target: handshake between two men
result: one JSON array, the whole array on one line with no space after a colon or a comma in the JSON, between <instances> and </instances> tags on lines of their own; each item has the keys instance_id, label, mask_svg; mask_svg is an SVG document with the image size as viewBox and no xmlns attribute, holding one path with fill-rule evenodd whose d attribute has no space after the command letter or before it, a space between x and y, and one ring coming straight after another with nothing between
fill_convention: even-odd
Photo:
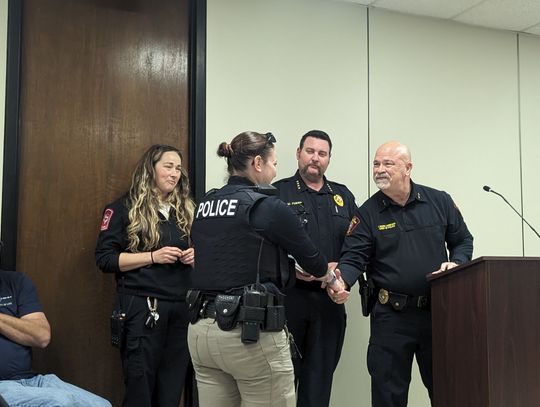
<instances>
[{"instance_id":1,"label":"handshake between two men","mask_svg":"<svg viewBox=\"0 0 540 407\"><path fill-rule=\"evenodd\" d=\"M332 300L333 301L338 304L343 304L348 300L350 293L347 285L341 276L341 272L337 267L338 262L330 262L328 265L328 272L325 276L317 278L307 273L296 263L296 278L305 281L321 281L321 288L326 288L327 293Z\"/></svg>"}]
</instances>

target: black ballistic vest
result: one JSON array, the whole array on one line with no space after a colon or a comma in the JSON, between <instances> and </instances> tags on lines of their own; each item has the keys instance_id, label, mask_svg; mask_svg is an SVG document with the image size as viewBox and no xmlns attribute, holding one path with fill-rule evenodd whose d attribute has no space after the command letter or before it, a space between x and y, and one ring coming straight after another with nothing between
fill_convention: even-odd
<instances>
[{"instance_id":1,"label":"black ballistic vest","mask_svg":"<svg viewBox=\"0 0 540 407\"><path fill-rule=\"evenodd\" d=\"M286 252L277 245L267 240L249 224L249 214L255 203L263 199L268 199L267 195L257 192L257 187L251 186L230 184L216 191L209 193L197 207L191 233L196 255L195 268L193 275L194 288L221 291L256 283L257 267L259 267L260 283L271 282L281 289L287 286L290 278L289 266ZM265 216L272 217L272 212Z\"/></svg>"}]
</instances>

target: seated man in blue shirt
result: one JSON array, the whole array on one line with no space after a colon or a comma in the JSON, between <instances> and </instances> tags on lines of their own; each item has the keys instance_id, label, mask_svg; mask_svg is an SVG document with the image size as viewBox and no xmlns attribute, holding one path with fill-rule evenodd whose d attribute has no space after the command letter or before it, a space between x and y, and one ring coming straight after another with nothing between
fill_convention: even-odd
<instances>
[{"instance_id":1,"label":"seated man in blue shirt","mask_svg":"<svg viewBox=\"0 0 540 407\"><path fill-rule=\"evenodd\" d=\"M31 369L32 359L32 352L31 347L45 348L49 343L51 338L51 331L47 318L43 312L34 286L30 279L23 273L0 270L0 393L9 406L86 406L108 407L112 406L107 400L61 380L53 374L41 375L34 374Z\"/></svg>"}]
</instances>

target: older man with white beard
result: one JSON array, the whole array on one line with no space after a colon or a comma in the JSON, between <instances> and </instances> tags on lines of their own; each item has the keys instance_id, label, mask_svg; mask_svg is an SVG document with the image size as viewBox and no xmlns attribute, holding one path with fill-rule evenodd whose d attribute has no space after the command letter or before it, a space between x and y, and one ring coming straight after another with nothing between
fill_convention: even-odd
<instances>
[{"instance_id":1,"label":"older man with white beard","mask_svg":"<svg viewBox=\"0 0 540 407\"><path fill-rule=\"evenodd\" d=\"M430 296L430 289L426 279L427 274L452 268L471 259L473 248L473 238L464 222L460 212L450 196L445 192L414 183L410 178L413 165L408 147L398 141L389 141L377 149L373 163L373 179L379 191L371 197L355 212L347 233L338 267L345 282L350 288L366 272L372 293L371 310L371 332L367 360L372 382L372 407L406 407L413 357L416 356L421 376L431 398L433 389ZM346 296L330 292L335 301L339 303L346 300Z\"/></svg>"}]
</instances>

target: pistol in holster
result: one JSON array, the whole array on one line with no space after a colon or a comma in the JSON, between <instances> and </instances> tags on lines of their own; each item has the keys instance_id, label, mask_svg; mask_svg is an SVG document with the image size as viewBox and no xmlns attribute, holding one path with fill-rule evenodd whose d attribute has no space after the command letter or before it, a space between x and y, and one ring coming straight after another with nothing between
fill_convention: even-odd
<instances>
[{"instance_id":1,"label":"pistol in holster","mask_svg":"<svg viewBox=\"0 0 540 407\"><path fill-rule=\"evenodd\" d=\"M370 279L366 280L363 273L362 273L359 279L358 279L360 287L359 289L360 291L362 315L366 317L370 315L371 311L376 300L374 289L372 285Z\"/></svg>"}]
</instances>

